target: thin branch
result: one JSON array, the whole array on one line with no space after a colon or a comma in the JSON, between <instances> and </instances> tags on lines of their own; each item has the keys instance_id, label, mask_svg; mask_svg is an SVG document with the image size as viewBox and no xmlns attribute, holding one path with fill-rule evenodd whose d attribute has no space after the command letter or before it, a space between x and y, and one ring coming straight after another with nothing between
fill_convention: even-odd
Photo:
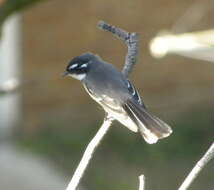
<instances>
[{"instance_id":1,"label":"thin branch","mask_svg":"<svg viewBox=\"0 0 214 190\"><path fill-rule=\"evenodd\" d=\"M97 147L100 143L102 139L107 132L110 127L113 120L113 118L107 116L104 120L104 121L102 125L95 136L88 145L78 166L66 190L75 190L77 187L93 155ZM122 73L127 77L129 76L128 75L131 71L133 67L136 62L136 59L138 47L138 41L137 34L135 33L129 33L121 29L114 26L112 26L102 21L101 21L97 24L100 29L108 31L112 33L120 39L125 42L128 47L128 52L126 57L126 61Z\"/></svg>"},{"instance_id":2,"label":"thin branch","mask_svg":"<svg viewBox=\"0 0 214 190\"><path fill-rule=\"evenodd\" d=\"M200 172L209 161L214 158L214 143L213 143L208 150L204 155L197 163L189 174L184 181L178 190L186 190L196 178Z\"/></svg>"},{"instance_id":3,"label":"thin branch","mask_svg":"<svg viewBox=\"0 0 214 190\"><path fill-rule=\"evenodd\" d=\"M145 190L145 176L144 175L140 175L139 178L139 190Z\"/></svg>"},{"instance_id":4,"label":"thin branch","mask_svg":"<svg viewBox=\"0 0 214 190\"><path fill-rule=\"evenodd\" d=\"M137 61L138 49L138 44L139 40L138 35L137 33L129 33L122 29L111 25L103 21L100 21L98 24L98 28L102 29L102 30L110 32L115 36L121 40L126 44L128 48L128 52L127 52L125 64L123 68L122 73L127 77L128 77Z\"/></svg>"},{"instance_id":5,"label":"thin branch","mask_svg":"<svg viewBox=\"0 0 214 190\"><path fill-rule=\"evenodd\" d=\"M94 137L90 142L87 147L79 164L66 190L75 190L77 186L78 185L80 180L84 173L88 164L91 159L96 148L99 144L104 136L107 132L110 127L112 122L112 118L108 117L106 117L102 125Z\"/></svg>"}]
</instances>

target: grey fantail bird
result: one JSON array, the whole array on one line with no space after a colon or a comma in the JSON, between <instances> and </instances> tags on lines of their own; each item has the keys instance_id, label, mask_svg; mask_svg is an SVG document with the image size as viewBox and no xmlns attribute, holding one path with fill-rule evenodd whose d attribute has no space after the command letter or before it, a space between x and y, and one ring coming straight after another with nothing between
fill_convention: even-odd
<instances>
[{"instance_id":1,"label":"grey fantail bird","mask_svg":"<svg viewBox=\"0 0 214 190\"><path fill-rule=\"evenodd\" d=\"M138 132L138 130L147 143L151 144L155 143L160 139L169 136L172 132L171 128L164 122L152 114L148 112L138 92L130 81L119 71L111 64L105 62L98 56L91 53L86 53L72 59L68 64L64 76L68 75L81 81L86 90L91 97L102 106L105 111L110 116L117 120L129 129L134 132Z\"/></svg>"}]
</instances>

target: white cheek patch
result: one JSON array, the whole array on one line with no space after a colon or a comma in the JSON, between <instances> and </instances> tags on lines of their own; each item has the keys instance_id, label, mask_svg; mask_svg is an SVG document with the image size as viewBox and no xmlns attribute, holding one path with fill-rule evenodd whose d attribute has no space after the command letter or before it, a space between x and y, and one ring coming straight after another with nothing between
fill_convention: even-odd
<instances>
[{"instance_id":1,"label":"white cheek patch","mask_svg":"<svg viewBox=\"0 0 214 190\"><path fill-rule=\"evenodd\" d=\"M75 68L79 65L77 63L72 65L69 67L70 70Z\"/></svg>"},{"instance_id":2,"label":"white cheek patch","mask_svg":"<svg viewBox=\"0 0 214 190\"><path fill-rule=\"evenodd\" d=\"M83 80L86 76L85 72L84 74L70 74L68 75L78 80Z\"/></svg>"}]
</instances>

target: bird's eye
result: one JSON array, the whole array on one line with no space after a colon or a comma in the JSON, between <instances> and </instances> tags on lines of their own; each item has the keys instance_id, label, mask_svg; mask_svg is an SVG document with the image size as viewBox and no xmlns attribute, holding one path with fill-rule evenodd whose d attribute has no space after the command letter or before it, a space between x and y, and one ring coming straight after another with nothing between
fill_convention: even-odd
<instances>
[{"instance_id":1,"label":"bird's eye","mask_svg":"<svg viewBox=\"0 0 214 190\"><path fill-rule=\"evenodd\" d=\"M78 65L77 63L72 65L69 67L69 70L71 70L79 66Z\"/></svg>"}]
</instances>

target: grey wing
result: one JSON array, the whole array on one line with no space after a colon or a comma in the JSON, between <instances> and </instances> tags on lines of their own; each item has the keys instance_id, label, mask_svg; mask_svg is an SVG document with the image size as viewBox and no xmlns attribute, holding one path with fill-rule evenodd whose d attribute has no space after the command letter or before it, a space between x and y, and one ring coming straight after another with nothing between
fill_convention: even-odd
<instances>
[{"instance_id":1,"label":"grey wing","mask_svg":"<svg viewBox=\"0 0 214 190\"><path fill-rule=\"evenodd\" d=\"M89 95L97 102L108 112L110 111L115 112L118 114L123 114L127 115L126 112L122 106L124 102L122 102L116 98L111 97L108 95L99 93L99 95L97 95L94 91L89 88L87 84L84 84L84 86ZM124 79L125 83L124 83L126 91L129 95L129 97L145 109L147 109L146 108L138 92L132 83L127 79ZM118 91L118 94L122 93Z\"/></svg>"},{"instance_id":2,"label":"grey wing","mask_svg":"<svg viewBox=\"0 0 214 190\"><path fill-rule=\"evenodd\" d=\"M96 94L91 90L86 86L88 85L84 85L85 88L88 93L92 98L93 99L97 102L103 107L105 111L109 112L110 111L115 112L119 114L125 113L120 103L114 99L104 94L100 94L99 96Z\"/></svg>"},{"instance_id":3,"label":"grey wing","mask_svg":"<svg viewBox=\"0 0 214 190\"><path fill-rule=\"evenodd\" d=\"M121 103L115 99L103 94L99 94L99 96L87 87L87 85L84 85L85 88L88 93L92 98L93 99L100 104L107 113L111 116L117 120L129 129L134 132L137 132L138 130L137 126L135 124L131 119L127 113L124 109Z\"/></svg>"}]
</instances>

